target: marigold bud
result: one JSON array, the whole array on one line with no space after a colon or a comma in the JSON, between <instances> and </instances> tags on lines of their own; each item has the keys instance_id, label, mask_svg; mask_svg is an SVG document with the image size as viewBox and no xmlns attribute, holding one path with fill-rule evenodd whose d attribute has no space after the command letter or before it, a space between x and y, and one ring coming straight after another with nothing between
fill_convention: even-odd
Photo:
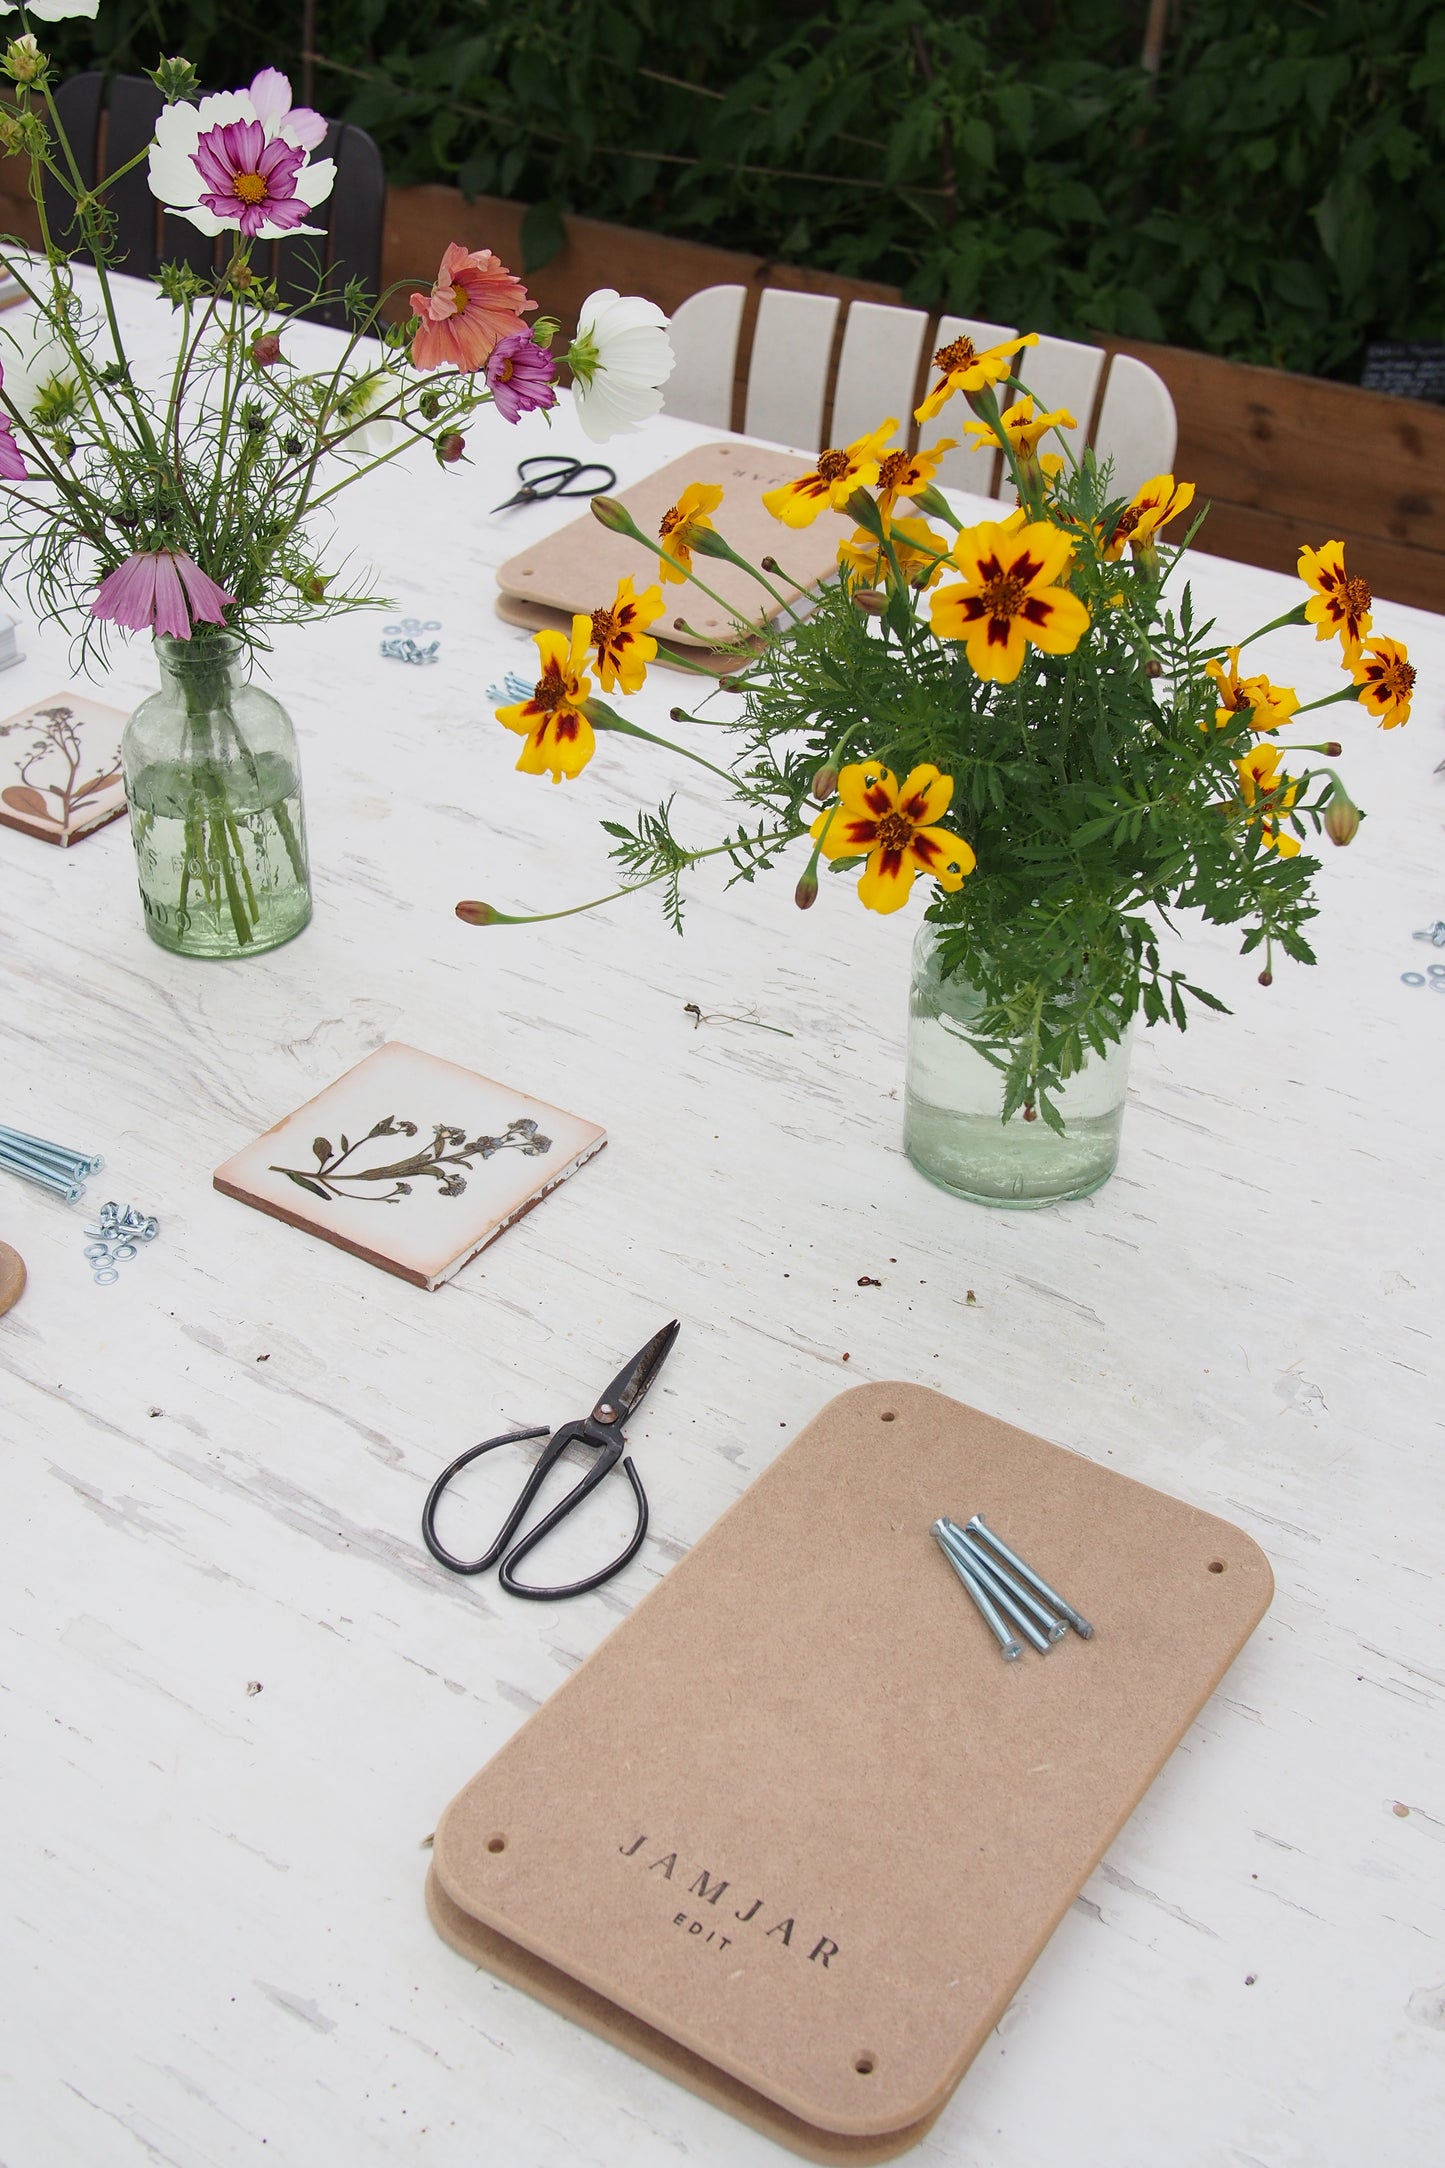
<instances>
[{"instance_id":1,"label":"marigold bud","mask_svg":"<svg viewBox=\"0 0 1445 2168\"><path fill-rule=\"evenodd\" d=\"M774 574L780 573L781 569L776 560L769 554L760 560L760 567L765 573Z\"/></svg>"},{"instance_id":2,"label":"marigold bud","mask_svg":"<svg viewBox=\"0 0 1445 2168\"><path fill-rule=\"evenodd\" d=\"M811 792L814 799L820 803L825 802L837 791L839 779L837 769L830 764L825 764L817 770L812 781Z\"/></svg>"},{"instance_id":3,"label":"marigold bud","mask_svg":"<svg viewBox=\"0 0 1445 2168\"><path fill-rule=\"evenodd\" d=\"M1258 983L1263 987L1268 987L1272 985L1273 981L1273 975L1271 970L1267 969L1258 974Z\"/></svg>"},{"instance_id":4,"label":"marigold bud","mask_svg":"<svg viewBox=\"0 0 1445 2168\"><path fill-rule=\"evenodd\" d=\"M812 907L818 896L819 886L816 874L811 865L800 878L795 889L794 900L797 907L801 910L806 910Z\"/></svg>"},{"instance_id":5,"label":"marigold bud","mask_svg":"<svg viewBox=\"0 0 1445 2168\"><path fill-rule=\"evenodd\" d=\"M492 907L484 902L476 900L462 900L455 907L455 914L459 920L471 925L485 925L491 923L496 915Z\"/></svg>"},{"instance_id":6,"label":"marigold bud","mask_svg":"<svg viewBox=\"0 0 1445 2168\"><path fill-rule=\"evenodd\" d=\"M436 441L436 455L440 463L451 464L457 463L463 456L465 448L465 439L459 432L451 431Z\"/></svg>"},{"instance_id":7,"label":"marigold bud","mask_svg":"<svg viewBox=\"0 0 1445 2168\"><path fill-rule=\"evenodd\" d=\"M593 516L609 530L621 533L628 532L633 523L625 508L615 499L604 494L591 498L590 508Z\"/></svg>"},{"instance_id":8,"label":"marigold bud","mask_svg":"<svg viewBox=\"0 0 1445 2168\"><path fill-rule=\"evenodd\" d=\"M852 594L851 599L853 603L863 614L876 617L882 615L887 606L887 597L877 590L859 589Z\"/></svg>"},{"instance_id":9,"label":"marigold bud","mask_svg":"<svg viewBox=\"0 0 1445 2168\"><path fill-rule=\"evenodd\" d=\"M1358 832L1362 816L1359 809L1342 790L1336 789L1329 802L1323 817L1323 826L1332 843L1341 847L1348 845Z\"/></svg>"},{"instance_id":10,"label":"marigold bud","mask_svg":"<svg viewBox=\"0 0 1445 2168\"><path fill-rule=\"evenodd\" d=\"M253 342L251 348L251 361L258 368L268 368L277 364L283 357L279 333L272 332L259 335Z\"/></svg>"},{"instance_id":11,"label":"marigold bud","mask_svg":"<svg viewBox=\"0 0 1445 2168\"><path fill-rule=\"evenodd\" d=\"M1026 1104L1022 1110L1022 1115L1025 1122L1034 1122L1037 1118L1037 1109L1031 1104Z\"/></svg>"},{"instance_id":12,"label":"marigold bud","mask_svg":"<svg viewBox=\"0 0 1445 2168\"><path fill-rule=\"evenodd\" d=\"M876 539L882 540L885 532L884 520L879 507L867 490L860 487L852 492L843 507L844 512L860 527Z\"/></svg>"},{"instance_id":13,"label":"marigold bud","mask_svg":"<svg viewBox=\"0 0 1445 2168\"><path fill-rule=\"evenodd\" d=\"M1338 741L1327 741L1322 748L1326 757L1333 758L1340 758L1344 749Z\"/></svg>"},{"instance_id":14,"label":"marigold bud","mask_svg":"<svg viewBox=\"0 0 1445 2168\"><path fill-rule=\"evenodd\" d=\"M1145 665L1145 674L1152 680L1157 680L1163 677L1164 673L1163 665L1155 658L1150 658Z\"/></svg>"}]
</instances>

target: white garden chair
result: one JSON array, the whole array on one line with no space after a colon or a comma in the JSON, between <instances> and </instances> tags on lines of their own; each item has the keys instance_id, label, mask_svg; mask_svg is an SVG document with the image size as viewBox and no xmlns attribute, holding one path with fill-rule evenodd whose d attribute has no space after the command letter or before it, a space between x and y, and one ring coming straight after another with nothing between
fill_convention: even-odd
<instances>
[{"instance_id":1,"label":"white garden chair","mask_svg":"<svg viewBox=\"0 0 1445 2168\"><path fill-rule=\"evenodd\" d=\"M896 415L906 436L923 383L922 360L964 334L982 348L1018 336L1015 327L953 315L938 319L930 338L927 312L857 300L847 310L830 409L827 392L842 303L835 297L768 286L759 298L742 418L745 433L804 452L850 442L889 415ZM1075 445L1091 440L1099 457L1113 458L1115 492L1128 495L1153 475L1171 468L1177 444L1177 423L1170 391L1156 372L1131 355L1108 356L1101 348L1047 335L1018 356L1015 366L1043 409L1067 408L1076 418ZM703 289L682 302L670 321L676 363L666 388L665 411L712 427L730 428L747 289L740 284ZM990 496L999 484L1000 455L986 447L962 446L946 455L938 477L946 485ZM972 413L957 400L921 433L925 441L961 432Z\"/></svg>"}]
</instances>

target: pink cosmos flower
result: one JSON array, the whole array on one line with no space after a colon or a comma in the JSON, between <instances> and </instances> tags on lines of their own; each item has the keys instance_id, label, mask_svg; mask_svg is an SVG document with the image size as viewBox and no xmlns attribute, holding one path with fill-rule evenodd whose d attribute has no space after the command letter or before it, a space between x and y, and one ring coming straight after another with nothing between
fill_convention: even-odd
<instances>
[{"instance_id":1,"label":"pink cosmos flower","mask_svg":"<svg viewBox=\"0 0 1445 2168\"><path fill-rule=\"evenodd\" d=\"M0 410L0 479L19 481L29 479L28 471L22 454L14 438L12 421L9 415ZM0 368L0 386L3 386L3 368Z\"/></svg>"},{"instance_id":2,"label":"pink cosmos flower","mask_svg":"<svg viewBox=\"0 0 1445 2168\"><path fill-rule=\"evenodd\" d=\"M249 88L249 96L256 116L270 136L280 137L308 152L317 148L327 134L327 122L321 114L310 108L291 106L292 92L289 77L274 68L265 68L254 77Z\"/></svg>"},{"instance_id":3,"label":"pink cosmos flower","mask_svg":"<svg viewBox=\"0 0 1445 2168\"><path fill-rule=\"evenodd\" d=\"M523 412L553 407L557 402L553 384L558 369L549 351L536 344L529 329L524 328L498 341L485 365L485 376L497 409L508 422L515 423Z\"/></svg>"},{"instance_id":4,"label":"pink cosmos flower","mask_svg":"<svg viewBox=\"0 0 1445 2168\"><path fill-rule=\"evenodd\" d=\"M224 623L224 609L237 599L208 577L186 553L161 550L135 553L105 577L90 604L91 614L128 629L190 639L194 622Z\"/></svg>"},{"instance_id":5,"label":"pink cosmos flower","mask_svg":"<svg viewBox=\"0 0 1445 2168\"><path fill-rule=\"evenodd\" d=\"M414 366L428 370L450 363L465 373L481 369L500 340L525 329L519 318L537 306L526 290L490 250L467 251L456 243L448 245L431 293L413 292L410 304L421 320L409 353Z\"/></svg>"},{"instance_id":6,"label":"pink cosmos flower","mask_svg":"<svg viewBox=\"0 0 1445 2168\"><path fill-rule=\"evenodd\" d=\"M306 162L306 151L279 138L268 140L261 121L224 122L201 135L191 159L204 182L199 202L217 218L236 224L247 237L255 237L264 225L285 230L302 224L311 206L296 192L296 175Z\"/></svg>"}]
</instances>

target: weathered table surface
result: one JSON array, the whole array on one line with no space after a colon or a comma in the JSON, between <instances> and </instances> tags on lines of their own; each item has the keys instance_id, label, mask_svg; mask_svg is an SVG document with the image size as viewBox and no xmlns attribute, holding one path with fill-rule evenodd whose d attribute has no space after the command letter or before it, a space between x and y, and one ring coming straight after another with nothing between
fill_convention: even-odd
<instances>
[{"instance_id":1,"label":"weathered table surface","mask_svg":"<svg viewBox=\"0 0 1445 2168\"><path fill-rule=\"evenodd\" d=\"M615 738L571 787L520 776L486 689L534 651L493 615L491 567L576 507L489 514L524 452L585 444L568 417L473 431L474 470L411 459L343 498L337 526L405 614L444 621L440 665L421 671L379 659L380 617L284 634L273 671L302 737L318 909L305 937L258 962L179 962L146 940L123 825L62 853L0 829L3 1119L107 1153L93 1191L157 1211L162 1237L101 1290L81 1259L83 1211L0 1177L0 1232L25 1254L31 1285L1 1325L4 1937L0 1962L0 2158L7 2166L276 2163L757 2164L770 2143L467 1965L433 1935L421 1905L426 1839L443 1804L831 1395L865 1378L922 1380L1237 1520L1267 1548L1279 1581L1274 1608L1063 1924L917 2158L983 2168L1050 2160L1081 2168L1317 2168L1433 2158L1445 2108L1445 1650L1441 1637L1440 1066L1445 1000L1399 978L1434 958L1410 934L1444 912L1445 624L1404 608L1377 614L1416 651L1424 694L1403 733L1333 710L1368 824L1323 866L1318 969L1282 965L1268 993L1225 933L1187 929L1180 950L1236 1014L1138 1043L1119 1174L1087 1203L1024 1216L969 1209L922 1181L899 1152L907 948L922 902L892 921L865 915L840 881L803 917L786 874L747 888L702 880L681 942L646 898L540 929L471 931L451 915L459 896L544 908L611 886L599 823L676 789L679 828L707 839L721 803L707 778ZM428 1295L212 1193L210 1170L252 1134L394 1035L605 1122L608 1152L441 1292ZM419 1506L438 1466L489 1428L580 1413L619 1359L674 1313L685 1329L632 1441L654 1504L653 1534L620 1582L578 1603L532 1607L438 1573L419 1543ZM1198 556L1195 595L1237 634L1297 599L1290 580ZM5 712L67 679L65 639L25 625L26 663L0 680ZM665 421L608 450L625 483L706 434ZM1337 683L1333 652L1289 632L1267 654L1303 697ZM140 643L116 659L118 705L154 682ZM641 714L658 721L682 682L660 675Z\"/></svg>"}]
</instances>

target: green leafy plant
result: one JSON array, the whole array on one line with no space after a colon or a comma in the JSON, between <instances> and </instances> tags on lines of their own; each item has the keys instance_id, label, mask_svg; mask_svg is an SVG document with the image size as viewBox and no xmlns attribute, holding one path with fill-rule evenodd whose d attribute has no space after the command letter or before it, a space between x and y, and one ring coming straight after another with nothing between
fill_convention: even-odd
<instances>
[{"instance_id":1,"label":"green leafy plant","mask_svg":"<svg viewBox=\"0 0 1445 2168\"><path fill-rule=\"evenodd\" d=\"M1174 12L1157 76L1141 66L1143 0L980 0L966 11L934 0L703 0L683 11L648 0L376 0L316 0L313 61L302 58L302 11L289 24L208 0L106 0L95 25L62 25L66 62L135 67L162 25L168 50L191 51L208 83L239 80L291 38L283 63L314 76L316 99L376 134L394 183L440 180L529 202L526 271L560 246L562 210L586 213L897 284L918 303L1066 332L1114 331L1318 373L1355 376L1368 338L1445 338L1445 18L1431 0L1196 0Z\"/></svg>"}]
</instances>

